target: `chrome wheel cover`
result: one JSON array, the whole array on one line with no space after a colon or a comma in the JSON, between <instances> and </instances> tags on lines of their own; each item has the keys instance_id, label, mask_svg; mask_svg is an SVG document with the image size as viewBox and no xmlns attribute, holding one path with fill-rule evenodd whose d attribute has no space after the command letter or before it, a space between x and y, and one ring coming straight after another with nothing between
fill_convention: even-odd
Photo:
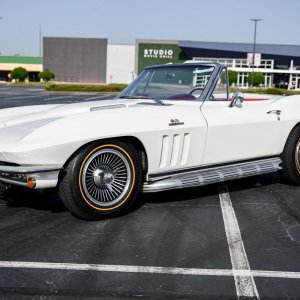
<instances>
[{"instance_id":1,"label":"chrome wheel cover","mask_svg":"<svg viewBox=\"0 0 300 300\"><path fill-rule=\"evenodd\" d=\"M297 145L296 144L295 155L295 160L297 169L300 174L300 140L299 138Z\"/></svg>"},{"instance_id":2,"label":"chrome wheel cover","mask_svg":"<svg viewBox=\"0 0 300 300\"><path fill-rule=\"evenodd\" d=\"M81 183L87 199L97 206L107 207L118 204L122 200L129 189L132 177L129 163L127 158L119 151L112 149L101 149L92 154L84 164L81 176Z\"/></svg>"}]
</instances>

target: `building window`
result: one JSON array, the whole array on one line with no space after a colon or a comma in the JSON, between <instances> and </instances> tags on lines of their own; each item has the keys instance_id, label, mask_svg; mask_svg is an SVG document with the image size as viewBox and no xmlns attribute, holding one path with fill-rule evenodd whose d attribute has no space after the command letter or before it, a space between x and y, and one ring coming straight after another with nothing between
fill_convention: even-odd
<instances>
[{"instance_id":1,"label":"building window","mask_svg":"<svg viewBox=\"0 0 300 300\"><path fill-rule=\"evenodd\" d=\"M237 83L239 87L248 87L248 73L246 72L238 72L238 81Z\"/></svg>"}]
</instances>

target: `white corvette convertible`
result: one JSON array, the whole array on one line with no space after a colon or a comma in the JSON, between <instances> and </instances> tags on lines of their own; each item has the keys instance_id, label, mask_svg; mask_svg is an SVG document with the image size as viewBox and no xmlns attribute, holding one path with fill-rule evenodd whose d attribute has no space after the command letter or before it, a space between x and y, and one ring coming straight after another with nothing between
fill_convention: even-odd
<instances>
[{"instance_id":1,"label":"white corvette convertible","mask_svg":"<svg viewBox=\"0 0 300 300\"><path fill-rule=\"evenodd\" d=\"M245 101L243 94L238 92L229 97L227 68L219 64L200 63L158 65L146 68L135 81L113 100L63 105L40 105L0 110L0 181L5 184L26 186L34 189L57 188L62 201L73 214L88 219L97 219L120 214L126 211L134 202L139 191L152 192L197 186L281 170L284 177L292 183L300 185L300 96L280 97L269 98L259 101Z\"/></svg>"}]
</instances>

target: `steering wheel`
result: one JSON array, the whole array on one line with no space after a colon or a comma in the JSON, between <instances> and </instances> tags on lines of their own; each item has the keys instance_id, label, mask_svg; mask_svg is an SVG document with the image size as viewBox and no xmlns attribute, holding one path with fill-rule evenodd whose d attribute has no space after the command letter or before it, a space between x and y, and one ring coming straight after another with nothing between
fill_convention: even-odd
<instances>
[{"instance_id":1,"label":"steering wheel","mask_svg":"<svg viewBox=\"0 0 300 300\"><path fill-rule=\"evenodd\" d=\"M193 95L195 91L201 91L200 95L204 89L204 88L197 87L197 88L192 89L189 94ZM199 94L198 92L197 94Z\"/></svg>"}]
</instances>

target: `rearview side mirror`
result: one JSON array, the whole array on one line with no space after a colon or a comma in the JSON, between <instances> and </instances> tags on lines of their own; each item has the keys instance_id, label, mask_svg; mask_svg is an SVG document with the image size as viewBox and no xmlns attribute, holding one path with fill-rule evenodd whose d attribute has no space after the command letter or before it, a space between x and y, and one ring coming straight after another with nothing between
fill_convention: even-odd
<instances>
[{"instance_id":1,"label":"rearview side mirror","mask_svg":"<svg viewBox=\"0 0 300 300\"><path fill-rule=\"evenodd\" d=\"M242 92L238 91L236 91L232 96L232 100L229 106L230 107L242 107L242 104L244 100L244 96Z\"/></svg>"}]
</instances>

